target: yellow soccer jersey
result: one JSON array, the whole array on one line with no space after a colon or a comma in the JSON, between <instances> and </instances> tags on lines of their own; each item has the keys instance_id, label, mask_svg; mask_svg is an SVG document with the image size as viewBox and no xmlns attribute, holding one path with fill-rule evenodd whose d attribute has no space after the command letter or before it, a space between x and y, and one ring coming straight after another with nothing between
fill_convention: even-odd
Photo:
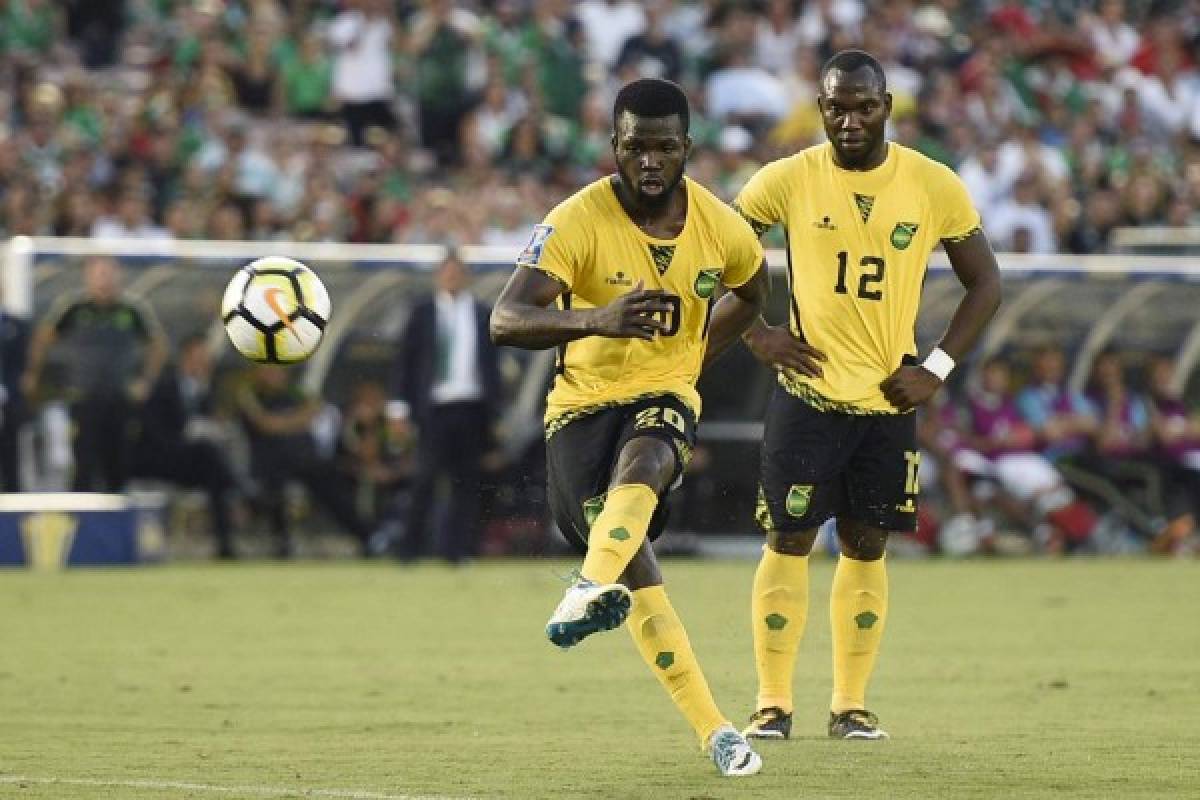
<instances>
[{"instance_id":1,"label":"yellow soccer jersey","mask_svg":"<svg viewBox=\"0 0 1200 800\"><path fill-rule=\"evenodd\" d=\"M673 297L674 311L666 321L672 331L651 341L590 336L560 347L558 373L548 397L546 420L548 434L567 421L596 408L623 403L650 394L667 393L677 395L699 416L701 404L695 385L702 366L711 312L717 298L719 284L736 288L754 276L764 256L754 231L738 214L697 183L685 178L688 204L685 225L676 239L664 240L648 236L631 221L619 201L607 176L585 187L550 212L516 262L519 266L543 271L560 281L566 289L559 299L560 308L583 309L605 306L642 283L645 289L663 289Z\"/></svg>"},{"instance_id":2,"label":"yellow soccer jersey","mask_svg":"<svg viewBox=\"0 0 1200 800\"><path fill-rule=\"evenodd\" d=\"M749 180L734 204L760 234L777 222L786 226L792 329L827 356L822 378L812 379L784 370L779 381L790 392L817 407L862 414L897 413L878 387L908 356L916 356L915 325L928 259L939 241L964 239L980 228L980 219L961 180L950 169L908 148L890 142L884 164L865 172L841 169L834 163L832 145L825 143L764 166Z\"/></svg>"}]
</instances>

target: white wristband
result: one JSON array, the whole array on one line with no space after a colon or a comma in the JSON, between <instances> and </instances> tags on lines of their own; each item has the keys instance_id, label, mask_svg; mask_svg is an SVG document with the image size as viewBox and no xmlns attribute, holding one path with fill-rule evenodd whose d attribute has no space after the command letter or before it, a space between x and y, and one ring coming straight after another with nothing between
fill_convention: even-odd
<instances>
[{"instance_id":1,"label":"white wristband","mask_svg":"<svg viewBox=\"0 0 1200 800\"><path fill-rule=\"evenodd\" d=\"M944 382L956 366L955 360L939 347L930 352L922 364L922 367L938 377L940 381Z\"/></svg>"}]
</instances>

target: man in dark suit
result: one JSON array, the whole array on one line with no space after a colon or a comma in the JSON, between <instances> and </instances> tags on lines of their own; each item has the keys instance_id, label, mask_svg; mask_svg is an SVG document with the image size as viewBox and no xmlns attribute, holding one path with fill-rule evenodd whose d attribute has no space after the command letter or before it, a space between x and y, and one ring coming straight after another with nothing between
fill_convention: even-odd
<instances>
[{"instance_id":1,"label":"man in dark suit","mask_svg":"<svg viewBox=\"0 0 1200 800\"><path fill-rule=\"evenodd\" d=\"M238 483L231 464L215 430L213 417L212 362L204 336L195 335L187 338L181 343L177 364L163 371L142 408L132 454L133 476L163 480L182 486L204 489L208 496L212 526L219 559L235 557L232 539L231 500Z\"/></svg>"},{"instance_id":2,"label":"man in dark suit","mask_svg":"<svg viewBox=\"0 0 1200 800\"><path fill-rule=\"evenodd\" d=\"M25 369L29 340L29 326L27 322L0 309L0 489L4 492L20 492L18 453L18 435L24 414L24 400L21 388L21 377Z\"/></svg>"},{"instance_id":3,"label":"man in dark suit","mask_svg":"<svg viewBox=\"0 0 1200 800\"><path fill-rule=\"evenodd\" d=\"M414 307L401 347L398 375L400 396L409 403L419 436L419 460L412 493L409 522L397 555L404 561L423 556L431 525L428 518L439 478L448 478L450 486L446 532L437 549L438 556L457 564L476 554L481 490L481 461L491 445L493 424L500 393L500 381L496 350L487 332L490 309L475 300L468 290L471 280L470 272L458 255L451 252L437 269L435 279L436 293Z\"/></svg>"}]
</instances>

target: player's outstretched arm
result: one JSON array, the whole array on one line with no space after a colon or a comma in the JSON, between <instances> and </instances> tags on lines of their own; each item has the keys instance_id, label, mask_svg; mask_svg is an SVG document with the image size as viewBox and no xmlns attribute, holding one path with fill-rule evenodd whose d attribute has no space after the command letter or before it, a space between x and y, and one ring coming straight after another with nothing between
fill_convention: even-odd
<instances>
[{"instance_id":1,"label":"player's outstretched arm","mask_svg":"<svg viewBox=\"0 0 1200 800\"><path fill-rule=\"evenodd\" d=\"M942 359L944 374L939 376L928 360L923 366L902 366L881 384L885 397L898 409L907 411L925 402L940 388L946 374L973 349L1000 305L1002 294L1000 276L994 253L983 231L977 231L961 241L945 241L944 246L952 267L966 291L938 348L949 360Z\"/></svg>"},{"instance_id":2,"label":"player's outstretched arm","mask_svg":"<svg viewBox=\"0 0 1200 800\"><path fill-rule=\"evenodd\" d=\"M765 260L751 279L741 286L729 289L713 308L703 366L706 370L756 319L761 319L761 314L769 293L769 274Z\"/></svg>"},{"instance_id":3,"label":"player's outstretched arm","mask_svg":"<svg viewBox=\"0 0 1200 800\"><path fill-rule=\"evenodd\" d=\"M673 309L662 290L644 290L641 283L609 305L591 309L567 310L547 307L564 291L563 285L545 273L530 268L517 268L501 293L492 313L489 326L491 338L496 344L527 349L544 349L589 336L651 340L655 335L668 332L667 317Z\"/></svg>"}]
</instances>

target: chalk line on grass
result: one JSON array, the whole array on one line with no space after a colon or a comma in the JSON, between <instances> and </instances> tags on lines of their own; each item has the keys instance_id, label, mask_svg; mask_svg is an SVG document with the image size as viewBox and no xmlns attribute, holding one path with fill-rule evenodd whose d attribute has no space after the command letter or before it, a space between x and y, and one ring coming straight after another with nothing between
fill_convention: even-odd
<instances>
[{"instance_id":1,"label":"chalk line on grass","mask_svg":"<svg viewBox=\"0 0 1200 800\"><path fill-rule=\"evenodd\" d=\"M436 795L395 794L353 789L312 789L272 786L234 786L167 780L132 779L128 780L111 779L33 777L14 775L0 775L0 785L55 785L106 788L121 788L155 790L175 790L221 794L235 796L262 797L330 798L336 800L466 800L470 799Z\"/></svg>"}]
</instances>

